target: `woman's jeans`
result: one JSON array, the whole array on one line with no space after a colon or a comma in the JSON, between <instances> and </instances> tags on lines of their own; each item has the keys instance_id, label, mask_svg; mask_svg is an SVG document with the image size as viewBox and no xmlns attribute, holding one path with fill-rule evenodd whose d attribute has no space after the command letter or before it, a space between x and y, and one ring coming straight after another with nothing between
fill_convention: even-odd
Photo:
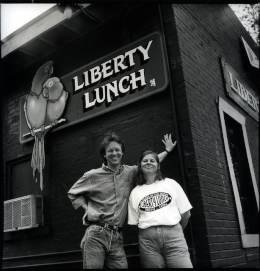
<instances>
[{"instance_id":1,"label":"woman's jeans","mask_svg":"<svg viewBox=\"0 0 260 271\"><path fill-rule=\"evenodd\" d=\"M117 231L111 230L95 224L89 226L86 230L85 234L81 242L81 246L83 253L83 269L103 269L104 266L112 269L127 269L128 267L127 260L123 245L123 239L122 234Z\"/></svg>"},{"instance_id":2,"label":"woman's jeans","mask_svg":"<svg viewBox=\"0 0 260 271\"><path fill-rule=\"evenodd\" d=\"M140 258L142 267L147 268L191 268L193 267L190 259L190 255L188 249L181 225L179 224L172 226L154 226L144 229L139 229L139 244Z\"/></svg>"}]
</instances>

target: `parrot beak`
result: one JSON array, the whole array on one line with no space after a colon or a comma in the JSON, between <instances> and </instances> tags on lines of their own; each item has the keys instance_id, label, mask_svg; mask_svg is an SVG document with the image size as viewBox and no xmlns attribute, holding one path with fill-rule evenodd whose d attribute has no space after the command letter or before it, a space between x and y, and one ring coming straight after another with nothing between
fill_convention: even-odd
<instances>
[{"instance_id":1,"label":"parrot beak","mask_svg":"<svg viewBox=\"0 0 260 271\"><path fill-rule=\"evenodd\" d=\"M44 87L42 93L43 97L47 99L49 98L49 92L48 88Z\"/></svg>"}]
</instances>

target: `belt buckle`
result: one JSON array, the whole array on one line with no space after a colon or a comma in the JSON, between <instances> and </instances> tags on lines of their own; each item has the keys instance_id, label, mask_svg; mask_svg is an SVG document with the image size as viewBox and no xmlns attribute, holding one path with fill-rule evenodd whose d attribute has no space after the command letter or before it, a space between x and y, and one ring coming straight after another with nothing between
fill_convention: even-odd
<instances>
[{"instance_id":1,"label":"belt buckle","mask_svg":"<svg viewBox=\"0 0 260 271\"><path fill-rule=\"evenodd\" d=\"M105 223L103 227L106 229L109 229L109 224Z\"/></svg>"},{"instance_id":2,"label":"belt buckle","mask_svg":"<svg viewBox=\"0 0 260 271\"><path fill-rule=\"evenodd\" d=\"M104 227L107 229L114 231L115 231L119 228L115 225L111 225L107 223L105 223Z\"/></svg>"},{"instance_id":3,"label":"belt buckle","mask_svg":"<svg viewBox=\"0 0 260 271\"><path fill-rule=\"evenodd\" d=\"M112 228L115 232L116 231L118 227L114 225L113 224Z\"/></svg>"}]
</instances>

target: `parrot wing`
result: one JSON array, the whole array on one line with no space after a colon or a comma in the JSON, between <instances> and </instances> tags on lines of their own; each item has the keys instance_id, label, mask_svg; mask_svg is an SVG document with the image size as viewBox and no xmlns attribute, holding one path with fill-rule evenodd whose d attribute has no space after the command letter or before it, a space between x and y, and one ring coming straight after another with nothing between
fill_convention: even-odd
<instances>
[{"instance_id":1,"label":"parrot wing","mask_svg":"<svg viewBox=\"0 0 260 271\"><path fill-rule=\"evenodd\" d=\"M58 100L54 102L50 100L48 101L47 108L47 120L51 122L51 123L58 120L62 115L65 108L66 103L68 96L68 92L64 91L63 90L62 94Z\"/></svg>"},{"instance_id":2,"label":"parrot wing","mask_svg":"<svg viewBox=\"0 0 260 271\"><path fill-rule=\"evenodd\" d=\"M53 61L49 61L39 67L34 76L32 83L31 92L32 92L37 95L40 95L41 91L42 91L43 83L50 77L53 72Z\"/></svg>"},{"instance_id":3,"label":"parrot wing","mask_svg":"<svg viewBox=\"0 0 260 271\"><path fill-rule=\"evenodd\" d=\"M41 94L38 98L36 95L32 94L28 94L26 98L25 105L25 110L26 118L28 123L29 128L35 128L35 129L39 128L43 125L44 125L46 114L47 101Z\"/></svg>"}]
</instances>

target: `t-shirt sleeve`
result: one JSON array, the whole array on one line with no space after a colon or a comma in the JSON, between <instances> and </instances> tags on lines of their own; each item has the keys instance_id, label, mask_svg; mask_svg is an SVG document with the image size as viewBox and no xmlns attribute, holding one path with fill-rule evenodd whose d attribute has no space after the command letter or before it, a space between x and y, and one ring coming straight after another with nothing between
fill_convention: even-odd
<instances>
[{"instance_id":1,"label":"t-shirt sleeve","mask_svg":"<svg viewBox=\"0 0 260 271\"><path fill-rule=\"evenodd\" d=\"M74 208L77 209L84 204L86 204L85 197L87 193L90 189L90 179L91 177L89 173L90 172L86 172L79 180L75 182L68 192L68 197L71 201Z\"/></svg>"},{"instance_id":2,"label":"t-shirt sleeve","mask_svg":"<svg viewBox=\"0 0 260 271\"><path fill-rule=\"evenodd\" d=\"M133 191L130 195L128 205L128 224L131 225L137 225L138 223L138 211L136 207L135 209L134 203L135 201L134 194Z\"/></svg>"},{"instance_id":3,"label":"t-shirt sleeve","mask_svg":"<svg viewBox=\"0 0 260 271\"><path fill-rule=\"evenodd\" d=\"M183 189L176 181L175 187L176 193L176 203L179 210L180 214L182 214L188 211L193 208Z\"/></svg>"}]
</instances>

